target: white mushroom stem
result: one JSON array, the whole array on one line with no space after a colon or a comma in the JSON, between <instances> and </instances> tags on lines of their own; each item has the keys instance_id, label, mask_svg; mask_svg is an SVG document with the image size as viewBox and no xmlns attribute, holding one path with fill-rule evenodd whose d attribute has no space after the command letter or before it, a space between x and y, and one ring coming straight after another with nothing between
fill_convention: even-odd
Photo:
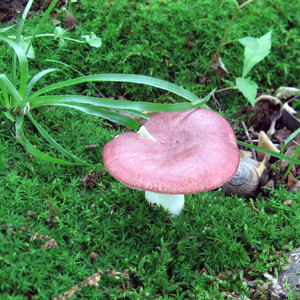
<instances>
[{"instance_id":1,"label":"white mushroom stem","mask_svg":"<svg viewBox=\"0 0 300 300\"><path fill-rule=\"evenodd\" d=\"M148 131L145 126L141 126L137 133L138 134L142 136L147 138L156 142L156 140Z\"/></svg>"},{"instance_id":2,"label":"white mushroom stem","mask_svg":"<svg viewBox=\"0 0 300 300\"><path fill-rule=\"evenodd\" d=\"M184 204L184 195L178 194L164 194L147 191L145 193L145 197L148 201L149 203L154 204L160 205L162 206L171 213L172 217L174 217L178 216L183 208Z\"/></svg>"},{"instance_id":3,"label":"white mushroom stem","mask_svg":"<svg viewBox=\"0 0 300 300\"><path fill-rule=\"evenodd\" d=\"M170 212L172 217L175 217L179 215L184 205L184 195L178 194L165 194L146 191L145 193L145 197L148 202L152 204L160 205L164 207L164 209ZM141 126L138 132L136 132L140 135L150 139L154 141L156 141L154 137L149 133L145 126Z\"/></svg>"}]
</instances>

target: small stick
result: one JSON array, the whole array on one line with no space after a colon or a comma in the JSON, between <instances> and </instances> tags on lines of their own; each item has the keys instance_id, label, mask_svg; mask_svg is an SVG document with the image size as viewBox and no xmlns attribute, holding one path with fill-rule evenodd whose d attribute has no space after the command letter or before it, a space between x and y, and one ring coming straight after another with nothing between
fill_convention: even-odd
<instances>
[{"instance_id":1,"label":"small stick","mask_svg":"<svg viewBox=\"0 0 300 300\"><path fill-rule=\"evenodd\" d=\"M57 247L57 243L56 243L55 239L51 239L50 237L43 234L35 233L26 229L28 228L25 226L19 227L7 225L0 225L0 228L6 228L10 229L14 234L13 229L20 230L27 233L31 234L30 242L31 242L36 239L42 240L46 240L47 242L43 245L40 247L44 249L43 251L45 252L45 249Z\"/></svg>"},{"instance_id":2,"label":"small stick","mask_svg":"<svg viewBox=\"0 0 300 300\"><path fill-rule=\"evenodd\" d=\"M251 145L253 145L253 142L248 130L248 129L244 121L242 121L242 125L244 129L244 131ZM254 159L257 160L257 155L255 150L253 149L251 149L252 153Z\"/></svg>"},{"instance_id":3,"label":"small stick","mask_svg":"<svg viewBox=\"0 0 300 300\"><path fill-rule=\"evenodd\" d=\"M224 112L225 112L225 110L220 103L220 102L217 98L214 92L212 95L212 97L214 101L218 107L218 108Z\"/></svg>"}]
</instances>

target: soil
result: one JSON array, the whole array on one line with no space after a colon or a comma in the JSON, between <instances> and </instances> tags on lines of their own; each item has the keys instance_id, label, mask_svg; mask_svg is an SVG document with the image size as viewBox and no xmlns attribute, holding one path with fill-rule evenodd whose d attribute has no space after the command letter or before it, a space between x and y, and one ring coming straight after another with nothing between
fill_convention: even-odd
<instances>
[{"instance_id":1,"label":"soil","mask_svg":"<svg viewBox=\"0 0 300 300\"><path fill-rule=\"evenodd\" d=\"M15 17L19 14L22 13L28 1L26 0L2 0L0 4L0 23L8 22L10 21L14 21ZM52 0L35 0L33 4L29 16L33 14L38 11L45 11L50 4L51 4ZM59 8L63 5L63 1L58 1L58 2L55 7L55 8Z\"/></svg>"}]
</instances>

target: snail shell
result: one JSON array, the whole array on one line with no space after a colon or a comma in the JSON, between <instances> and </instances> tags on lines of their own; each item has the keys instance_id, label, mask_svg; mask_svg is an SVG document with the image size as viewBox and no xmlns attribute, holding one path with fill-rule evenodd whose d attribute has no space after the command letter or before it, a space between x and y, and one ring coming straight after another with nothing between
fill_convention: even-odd
<instances>
[{"instance_id":1,"label":"snail shell","mask_svg":"<svg viewBox=\"0 0 300 300\"><path fill-rule=\"evenodd\" d=\"M230 180L225 183L222 187L228 195L235 195L248 197L254 194L260 185L263 173L265 167L264 163L255 160L250 158L241 158L238 169L236 173Z\"/></svg>"}]
</instances>

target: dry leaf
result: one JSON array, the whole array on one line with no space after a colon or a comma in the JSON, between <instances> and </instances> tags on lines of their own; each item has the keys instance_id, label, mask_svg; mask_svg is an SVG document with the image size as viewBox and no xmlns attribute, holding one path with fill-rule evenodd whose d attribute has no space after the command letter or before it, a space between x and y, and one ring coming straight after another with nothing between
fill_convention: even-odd
<instances>
[{"instance_id":1,"label":"dry leaf","mask_svg":"<svg viewBox=\"0 0 300 300\"><path fill-rule=\"evenodd\" d=\"M57 16L55 16L51 18L51 22L55 25L57 25L61 23L61 21L60 21L55 17Z\"/></svg>"},{"instance_id":2,"label":"dry leaf","mask_svg":"<svg viewBox=\"0 0 300 300\"><path fill-rule=\"evenodd\" d=\"M64 19L65 23L65 27L70 29L71 31L74 27L74 25L79 24L79 22L73 14L67 11L66 14L65 21Z\"/></svg>"},{"instance_id":3,"label":"dry leaf","mask_svg":"<svg viewBox=\"0 0 300 300\"><path fill-rule=\"evenodd\" d=\"M277 130L275 134L274 133L274 138L276 138L280 143L284 143L284 141L293 133L285 127L284 127L281 129Z\"/></svg>"},{"instance_id":4,"label":"dry leaf","mask_svg":"<svg viewBox=\"0 0 300 300\"><path fill-rule=\"evenodd\" d=\"M295 156L296 151L297 147L297 145L293 144L291 146L287 147L285 152L284 155L289 157L294 158ZM281 168L284 170L292 163L286 160L282 160L281 164ZM296 158L299 159L299 158L300 157Z\"/></svg>"},{"instance_id":5,"label":"dry leaf","mask_svg":"<svg viewBox=\"0 0 300 300\"><path fill-rule=\"evenodd\" d=\"M280 87L280 89L279 93L276 94L276 97L280 99L285 99L290 97L300 92L300 90L296 88L290 87Z\"/></svg>"},{"instance_id":6,"label":"dry leaf","mask_svg":"<svg viewBox=\"0 0 300 300\"><path fill-rule=\"evenodd\" d=\"M295 177L294 179L294 176L290 173L289 172L287 185L290 190L291 191L296 192L300 190L300 184L299 179L298 181Z\"/></svg>"},{"instance_id":7,"label":"dry leaf","mask_svg":"<svg viewBox=\"0 0 300 300\"><path fill-rule=\"evenodd\" d=\"M226 75L230 73L229 72L225 66L225 65L222 61L220 56L216 55L218 56L214 56L213 59L212 67L213 67L218 77L219 76L221 78Z\"/></svg>"},{"instance_id":8,"label":"dry leaf","mask_svg":"<svg viewBox=\"0 0 300 300\"><path fill-rule=\"evenodd\" d=\"M51 240L47 242L43 245L40 247L44 249L44 253L45 251L45 249L50 249L56 247L57 247L57 243L56 243L55 239L51 239Z\"/></svg>"}]
</instances>

